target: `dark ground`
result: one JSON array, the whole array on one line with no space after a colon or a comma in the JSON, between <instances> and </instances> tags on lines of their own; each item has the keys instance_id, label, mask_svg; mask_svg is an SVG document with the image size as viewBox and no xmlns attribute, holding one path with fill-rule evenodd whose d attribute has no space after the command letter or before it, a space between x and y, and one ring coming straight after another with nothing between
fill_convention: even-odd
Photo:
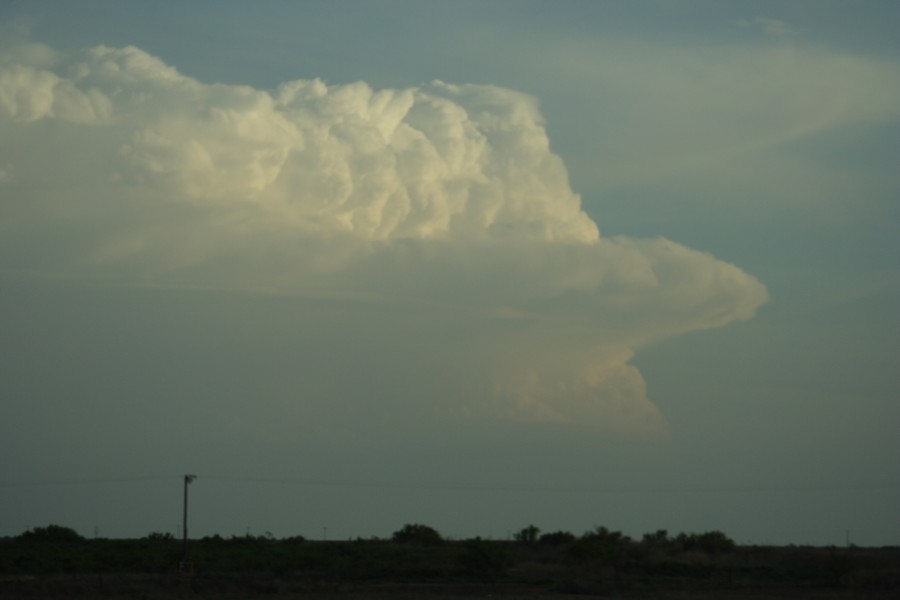
<instances>
[{"instance_id":1,"label":"dark ground","mask_svg":"<svg viewBox=\"0 0 900 600\"><path fill-rule=\"evenodd\" d=\"M661 531L638 542L601 528L577 538L569 534L553 534L515 542L482 540L446 541L437 536L403 538L331 542L245 537L222 539L217 536L189 542L190 571L181 571L183 544L164 534L138 540L85 540L70 530L51 527L0 540L0 598L134 598L150 600L169 598L355 598L379 600L426 598L453 600L465 598L544 599L600 598L698 600L703 599L742 600L794 598L832 600L900 598L900 547L868 548L737 546L720 532L671 538Z\"/></svg>"}]
</instances>

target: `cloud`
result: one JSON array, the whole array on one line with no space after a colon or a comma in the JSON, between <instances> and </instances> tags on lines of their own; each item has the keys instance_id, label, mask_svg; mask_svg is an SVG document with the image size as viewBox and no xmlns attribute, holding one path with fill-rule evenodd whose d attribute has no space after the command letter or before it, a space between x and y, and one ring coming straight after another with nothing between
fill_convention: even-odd
<instances>
[{"instance_id":1,"label":"cloud","mask_svg":"<svg viewBox=\"0 0 900 600\"><path fill-rule=\"evenodd\" d=\"M811 34L783 40L757 39L679 42L612 36L541 37L522 45L516 62L505 65L516 81L533 82L532 90L548 95L547 106L556 101L553 127L574 179L591 204L595 195L638 197L645 207L653 196L661 199L644 213L667 211L672 197L682 198L697 214L723 208L760 219L789 204L801 209L817 206L808 218L829 220L858 212L859 193L846 193L849 182L868 187L866 197L893 183L892 173L860 169L866 154L878 155L878 132L893 126L900 115L900 73L896 61L875 55L849 52L814 41ZM590 98L589 103L554 100L557 89L566 89L566 98ZM849 151L858 155L855 161L833 160ZM598 135L583 135L586 121Z\"/></svg>"},{"instance_id":2,"label":"cloud","mask_svg":"<svg viewBox=\"0 0 900 600\"><path fill-rule=\"evenodd\" d=\"M794 28L786 22L776 19L761 17L748 19L746 18L738 20L737 24L743 28L758 28L764 33L769 36L777 38L787 38L794 35L796 32Z\"/></svg>"},{"instance_id":3,"label":"cloud","mask_svg":"<svg viewBox=\"0 0 900 600\"><path fill-rule=\"evenodd\" d=\"M374 90L364 83L331 86L320 80L289 81L273 91L199 82L137 48L96 47L70 56L33 44L26 50L10 50L0 61L0 201L6 218L0 228L3 270L69 274L121 284L261 293L304 299L308 304L294 316L316 332L293 342L312 348L333 348L332 358L346 357L357 373L382 364L381 391L395 391L391 406L367 399L363 413L390 420L401 414L460 419L515 420L579 424L631 434L660 434L665 421L647 397L643 377L629 361L638 349L672 336L749 318L766 299L765 287L737 267L664 239L605 238L583 210L560 158L552 153L536 101L527 95L494 86L435 83L402 90ZM337 398L379 396L324 377L315 400L286 391L278 406L292 415L317 413L323 422ZM387 345L397 360L388 364L372 350ZM405 379L420 381L414 393L405 387Z\"/></svg>"}]
</instances>

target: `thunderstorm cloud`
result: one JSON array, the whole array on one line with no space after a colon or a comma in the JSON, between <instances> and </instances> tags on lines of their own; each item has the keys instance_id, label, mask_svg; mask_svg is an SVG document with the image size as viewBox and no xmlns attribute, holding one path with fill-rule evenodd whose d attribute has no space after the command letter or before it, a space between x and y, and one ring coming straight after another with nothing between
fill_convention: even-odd
<instances>
[{"instance_id":1,"label":"thunderstorm cloud","mask_svg":"<svg viewBox=\"0 0 900 600\"><path fill-rule=\"evenodd\" d=\"M767 297L764 285L735 266L668 240L602 236L570 186L564 162L552 152L536 101L530 96L494 86L433 83L412 88L374 90L368 84L331 85L319 80L292 80L272 90L200 82L135 47L98 47L66 55L38 43L6 50L0 57L0 263L3 272L78 279L101 285L206 290L294 299L298 307L285 331L298 333L292 342L336 360L347 357L343 377L314 376L306 390L267 390L270 413L280 420L326 420L344 412L364 415L364 423L406 414L439 418L579 424L628 434L655 435L665 431L664 418L647 397L643 377L630 361L639 349L673 336L750 318ZM347 383L365 378L365 394Z\"/></svg>"}]
</instances>

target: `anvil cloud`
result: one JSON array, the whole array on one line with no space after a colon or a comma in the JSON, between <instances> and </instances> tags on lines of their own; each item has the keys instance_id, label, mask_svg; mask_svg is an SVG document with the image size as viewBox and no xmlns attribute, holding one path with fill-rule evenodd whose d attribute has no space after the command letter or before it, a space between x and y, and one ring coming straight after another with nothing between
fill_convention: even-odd
<instances>
[{"instance_id":1,"label":"anvil cloud","mask_svg":"<svg viewBox=\"0 0 900 600\"><path fill-rule=\"evenodd\" d=\"M0 262L3 271L70 277L117 285L208 289L222 294L251 293L311 299L294 317L317 333L292 342L359 357L388 346L414 369L452 374L451 386L425 407L416 392L383 405L378 393L358 392L357 402L366 414L403 413L462 419L503 419L579 424L630 434L658 434L666 430L663 417L646 396L644 381L629 359L641 348L672 336L750 318L767 297L765 286L739 268L668 240L602 237L569 184L565 165L552 151L535 98L496 86L435 83L413 88L373 90L367 84L329 85L319 80L292 80L271 91L197 81L137 48L96 47L68 56L36 43L6 50L0 61ZM308 394L287 393L275 409L281 418L315 414L324 423L332 397L324 383ZM396 390L408 372L396 367L385 374L384 389Z\"/></svg>"}]
</instances>

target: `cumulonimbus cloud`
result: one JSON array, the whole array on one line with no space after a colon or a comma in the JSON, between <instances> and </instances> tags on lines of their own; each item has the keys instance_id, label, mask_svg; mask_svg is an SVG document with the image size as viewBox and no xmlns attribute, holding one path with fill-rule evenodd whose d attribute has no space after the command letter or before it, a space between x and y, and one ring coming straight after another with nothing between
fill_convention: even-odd
<instances>
[{"instance_id":1,"label":"cumulonimbus cloud","mask_svg":"<svg viewBox=\"0 0 900 600\"><path fill-rule=\"evenodd\" d=\"M591 424L618 431L657 432L664 428L662 417L646 397L642 375L628 362L639 348L677 334L749 318L766 299L765 287L736 267L670 241L603 237L571 189L563 161L552 153L536 102L526 95L493 86L435 83L402 90L372 90L367 84L328 85L320 80L287 82L273 91L199 82L136 48L93 48L73 56L34 44L9 51L0 59L0 189L2 268L103 276L130 283L260 290L354 300L354 317L333 324L344 336L383 336L392 326L402 330L411 310L426 317L398 343L412 352L441 347L435 355L465 367L478 382L463 399L443 402L436 412L471 418L502 418ZM377 329L357 326L370 317L384 321Z\"/></svg>"}]
</instances>

